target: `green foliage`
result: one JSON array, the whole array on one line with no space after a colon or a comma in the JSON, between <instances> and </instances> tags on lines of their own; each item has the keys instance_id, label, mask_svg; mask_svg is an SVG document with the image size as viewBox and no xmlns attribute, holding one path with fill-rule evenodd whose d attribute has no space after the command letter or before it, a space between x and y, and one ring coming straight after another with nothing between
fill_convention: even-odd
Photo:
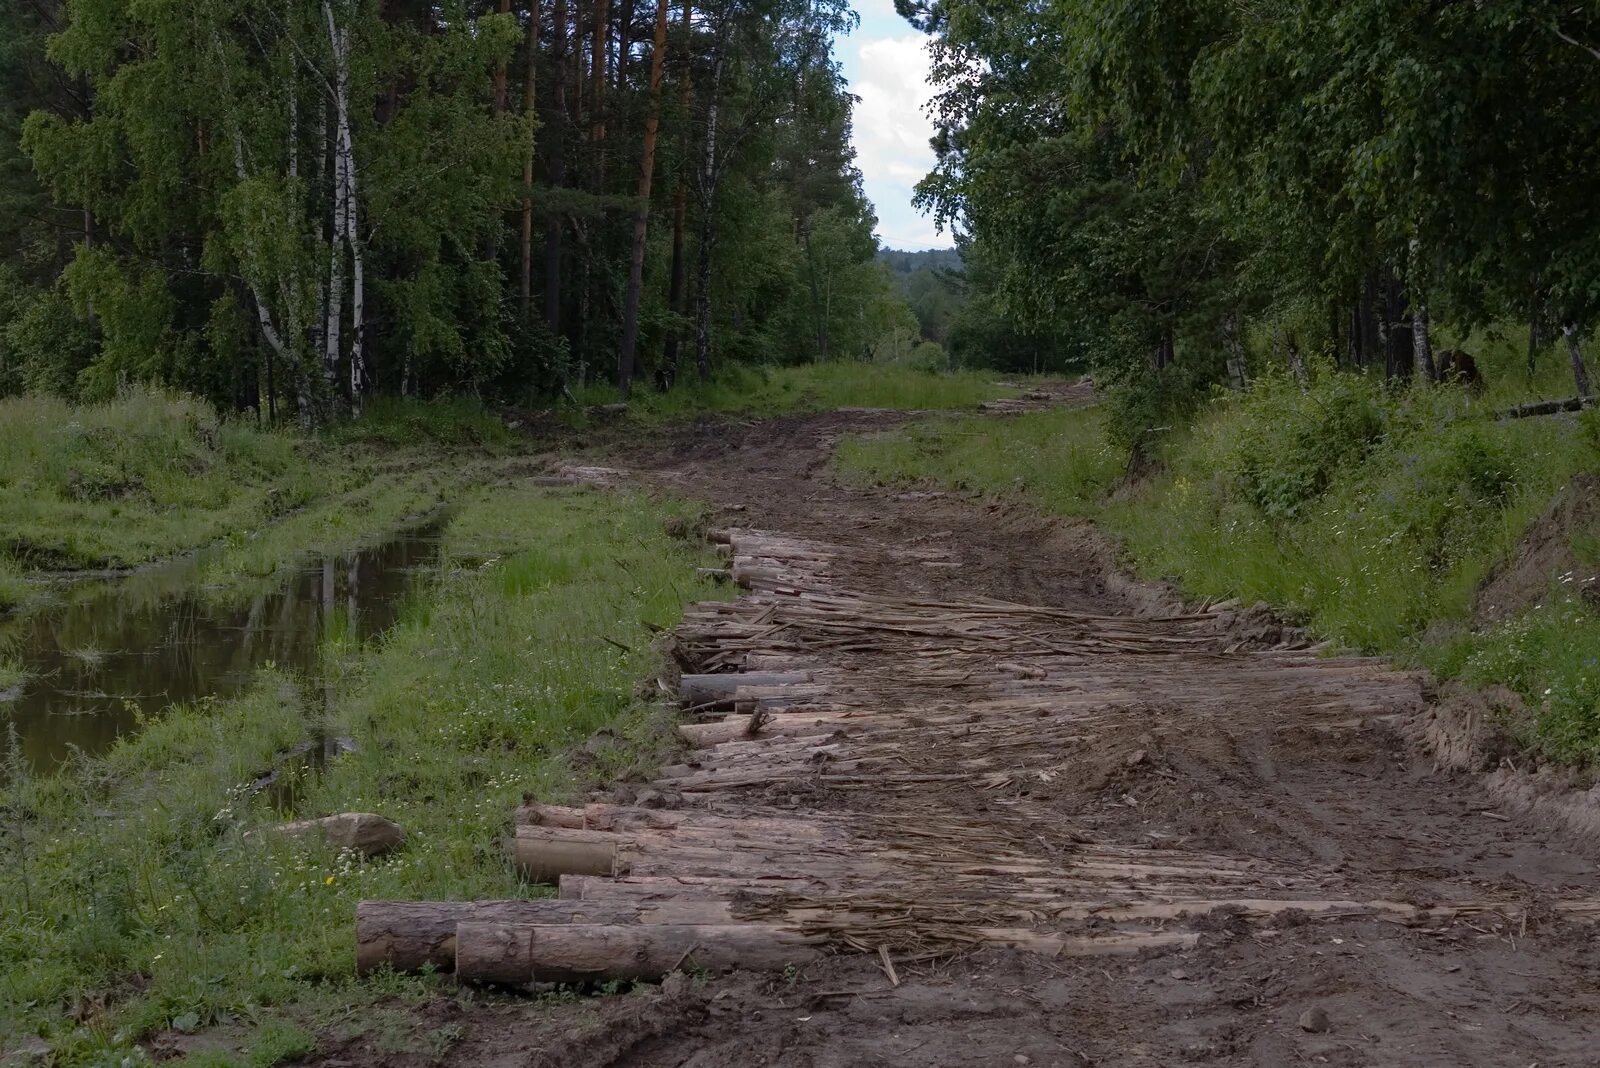
<instances>
[{"instance_id":1,"label":"green foliage","mask_svg":"<svg viewBox=\"0 0 1600 1068\"><path fill-rule=\"evenodd\" d=\"M324 671L332 693L269 669L237 700L174 709L97 760L83 760L48 778L32 778L20 765L0 780L0 841L9 859L0 880L0 1032L46 1034L61 1064L95 1063L161 1028L200 1029L239 1018L261 1022L246 1038L248 1063L270 1064L306 1051L308 1036L291 1022L296 1006L351 1008L427 987L427 979L354 984L351 911L357 899L505 897L523 893L496 843L525 790L544 800L565 797L581 773L611 777L654 756L650 709L633 698L635 681L657 666L651 631L674 624L685 602L717 595L713 587L692 577L698 551L663 534L664 520L693 518L682 506L638 498L496 489L473 493L448 525L437 570L425 576L401 622L374 645L330 644ZM403 823L409 843L393 857L370 861L265 831L282 816L252 784L290 747L319 732L351 737L358 745L304 784L297 802L303 815L375 809ZM105 1005L84 1023L73 1019L73 1005ZM581 772L568 757L573 747L588 739Z\"/></svg>"},{"instance_id":2,"label":"green foliage","mask_svg":"<svg viewBox=\"0 0 1600 1068\"><path fill-rule=\"evenodd\" d=\"M681 419L701 414L743 412L765 414L850 407L882 408L900 410L937 410L967 408L1015 392L995 382L992 375L974 372L946 373L911 364L842 360L788 367L733 366L720 371L708 385L695 384L667 392L636 391L630 402L630 415L645 421ZM602 387L588 391L577 398L585 405L615 402L615 392Z\"/></svg>"},{"instance_id":3,"label":"green foliage","mask_svg":"<svg viewBox=\"0 0 1600 1068\"><path fill-rule=\"evenodd\" d=\"M903 430L872 436L847 438L841 445L838 457L839 470L849 479L875 485L910 486L930 481L959 489L993 495L1012 495L1057 515L1093 515L1126 466L1126 453L1108 442L1101 409L1074 409L1025 414L1002 422L982 417L965 417L913 425Z\"/></svg>"},{"instance_id":4,"label":"green foliage","mask_svg":"<svg viewBox=\"0 0 1600 1068\"><path fill-rule=\"evenodd\" d=\"M330 436L333 440L366 442L396 446L427 444L447 446L506 446L515 439L502 421L479 402L466 398L448 398L430 401L384 397L377 398L367 405L360 420L339 425Z\"/></svg>"},{"instance_id":5,"label":"green foliage","mask_svg":"<svg viewBox=\"0 0 1600 1068\"><path fill-rule=\"evenodd\" d=\"M0 546L39 565L58 567L127 566L202 544L232 530L244 529L296 508L328 488L328 476L318 472L293 438L220 418L208 404L186 397L131 388L107 403L76 407L42 395L0 401Z\"/></svg>"},{"instance_id":6,"label":"green foliage","mask_svg":"<svg viewBox=\"0 0 1600 1068\"><path fill-rule=\"evenodd\" d=\"M1240 402L1241 420L1227 429L1239 432L1221 443L1220 470L1238 480L1239 493L1271 520L1292 519L1326 491L1335 473L1345 466L1361 461L1383 433L1382 395L1366 380L1347 376L1331 376L1319 382L1315 390L1302 393L1284 378L1265 379Z\"/></svg>"},{"instance_id":7,"label":"green foliage","mask_svg":"<svg viewBox=\"0 0 1600 1068\"><path fill-rule=\"evenodd\" d=\"M1439 673L1459 676L1466 682L1481 685L1494 683L1507 685L1540 712L1527 743L1560 763L1600 763L1600 616L1593 607L1569 595L1557 595L1520 618L1426 652L1425 659Z\"/></svg>"}]
</instances>

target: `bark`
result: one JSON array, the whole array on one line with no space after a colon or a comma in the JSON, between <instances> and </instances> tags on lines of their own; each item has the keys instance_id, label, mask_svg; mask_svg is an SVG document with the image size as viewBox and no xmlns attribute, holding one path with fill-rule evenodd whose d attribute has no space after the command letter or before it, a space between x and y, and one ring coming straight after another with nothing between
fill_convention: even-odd
<instances>
[{"instance_id":1,"label":"bark","mask_svg":"<svg viewBox=\"0 0 1600 1068\"><path fill-rule=\"evenodd\" d=\"M1505 420L1580 411L1594 405L1594 396L1579 396L1567 399L1535 402L1515 406L1496 413L1498 419Z\"/></svg>"},{"instance_id":2,"label":"bark","mask_svg":"<svg viewBox=\"0 0 1600 1068\"><path fill-rule=\"evenodd\" d=\"M591 85L589 97L590 120L590 142L596 146L595 170L597 191L604 188L602 147L606 134L603 109L609 34L609 0L594 0L595 12L591 50Z\"/></svg>"},{"instance_id":3,"label":"bark","mask_svg":"<svg viewBox=\"0 0 1600 1068\"><path fill-rule=\"evenodd\" d=\"M505 842L507 855L522 876L531 882L556 884L562 874L614 876L624 871L626 866L619 857L617 842L607 837L593 837L577 830L540 835L518 836ZM535 828L519 828L519 831Z\"/></svg>"},{"instance_id":4,"label":"bark","mask_svg":"<svg viewBox=\"0 0 1600 1068\"><path fill-rule=\"evenodd\" d=\"M456 973L462 981L509 984L539 981L568 982L658 979L673 971L776 970L817 960L821 955L820 939L772 925L742 924L633 926L597 924L537 925L466 922L458 924L456 939Z\"/></svg>"},{"instance_id":5,"label":"bark","mask_svg":"<svg viewBox=\"0 0 1600 1068\"><path fill-rule=\"evenodd\" d=\"M344 32L338 27L330 1L324 0L323 7L334 65L334 101L336 123L331 201L332 219L329 236L329 265L323 337L323 375L326 401L331 402L337 388L339 364L342 356L343 303L345 290L345 251L348 229L348 168L349 158L345 150L345 140L348 127L348 42Z\"/></svg>"},{"instance_id":6,"label":"bark","mask_svg":"<svg viewBox=\"0 0 1600 1068\"><path fill-rule=\"evenodd\" d=\"M496 64L493 76L493 112L497 115L504 113L507 107L507 92L508 82L506 61L502 61ZM499 0L498 10L500 14L510 14L510 0Z\"/></svg>"},{"instance_id":7,"label":"bark","mask_svg":"<svg viewBox=\"0 0 1600 1068\"><path fill-rule=\"evenodd\" d=\"M1527 352L1527 374L1530 381L1536 376L1537 357L1539 350L1542 346L1542 341L1539 321L1537 317L1532 317L1529 322Z\"/></svg>"},{"instance_id":8,"label":"bark","mask_svg":"<svg viewBox=\"0 0 1600 1068\"><path fill-rule=\"evenodd\" d=\"M678 60L681 65L678 84L679 111L684 121L684 133L674 197L672 248L669 287L669 307L677 317L685 314L686 264L685 236L689 179L688 117L691 100L690 54L692 34L692 5L690 0L683 0L681 25L682 43ZM664 357L664 370L670 381L676 381L679 360L680 332L675 325L666 338Z\"/></svg>"},{"instance_id":9,"label":"bark","mask_svg":"<svg viewBox=\"0 0 1600 1068\"><path fill-rule=\"evenodd\" d=\"M445 902L361 901L356 907L356 964L358 974L367 974L385 965L398 972L417 972L429 967L446 972L456 968L456 926L461 923L562 924L722 924L733 919L729 903L711 898L667 896L655 902L587 902L579 900L520 900Z\"/></svg>"},{"instance_id":10,"label":"bark","mask_svg":"<svg viewBox=\"0 0 1600 1068\"><path fill-rule=\"evenodd\" d=\"M565 136L567 109L565 99L567 70L566 57L568 39L567 0L554 0L552 58L551 154L548 183L555 188L562 187L565 179ZM562 247L562 219L553 212L547 221L545 248L545 318L551 335L559 334L560 324Z\"/></svg>"},{"instance_id":11,"label":"bark","mask_svg":"<svg viewBox=\"0 0 1600 1068\"><path fill-rule=\"evenodd\" d=\"M801 222L804 249L807 261L810 290L819 360L826 360L828 356L828 345L827 324L820 295L812 243L810 219L808 218Z\"/></svg>"},{"instance_id":12,"label":"bark","mask_svg":"<svg viewBox=\"0 0 1600 1068\"><path fill-rule=\"evenodd\" d=\"M761 686L771 687L798 684L808 682L811 676L802 672L782 672L778 673L724 673L683 675L680 679L679 688L683 701L690 706L702 706L713 703L732 700L740 687Z\"/></svg>"},{"instance_id":13,"label":"bark","mask_svg":"<svg viewBox=\"0 0 1600 1068\"><path fill-rule=\"evenodd\" d=\"M630 392L637 339L637 322L642 293L642 279L660 112L660 90L666 50L669 9L668 0L658 0L649 81L650 104L644 134L627 293L624 312L623 330L618 366L618 381L622 396L626 399Z\"/></svg>"},{"instance_id":14,"label":"bark","mask_svg":"<svg viewBox=\"0 0 1600 1068\"><path fill-rule=\"evenodd\" d=\"M713 92L708 106L701 186L701 227L696 269L696 296L695 337L697 373L702 382L709 382L711 374L711 338L710 333L711 295L710 291L712 258L717 236L717 217L714 209L720 170L717 164L716 141L720 94L724 61L720 51L714 63Z\"/></svg>"},{"instance_id":15,"label":"bark","mask_svg":"<svg viewBox=\"0 0 1600 1068\"><path fill-rule=\"evenodd\" d=\"M530 0L528 5L527 58L523 96L523 114L530 127L523 163L519 253L519 309L524 322L531 319L533 203L532 191L536 146L536 133L532 126L535 109L538 37L540 13L538 0Z\"/></svg>"},{"instance_id":16,"label":"bark","mask_svg":"<svg viewBox=\"0 0 1600 1068\"><path fill-rule=\"evenodd\" d=\"M1231 388L1242 391L1248 384L1247 364L1241 334L1241 316L1236 308L1229 312L1224 326L1225 342L1227 353L1227 371Z\"/></svg>"},{"instance_id":17,"label":"bark","mask_svg":"<svg viewBox=\"0 0 1600 1068\"><path fill-rule=\"evenodd\" d=\"M616 60L611 79L614 90L620 92L626 87L626 80L631 56L633 23L635 16L635 0L625 0L621 10L618 22L618 40L616 54Z\"/></svg>"},{"instance_id":18,"label":"bark","mask_svg":"<svg viewBox=\"0 0 1600 1068\"><path fill-rule=\"evenodd\" d=\"M1580 397L1589 397L1593 395L1587 368L1582 355L1580 340L1580 329L1577 324L1569 323L1562 328L1564 334L1573 371L1576 388Z\"/></svg>"},{"instance_id":19,"label":"bark","mask_svg":"<svg viewBox=\"0 0 1600 1068\"><path fill-rule=\"evenodd\" d=\"M1429 333L1429 320L1426 305L1418 303L1414 310L1412 320L1413 350L1416 372L1425 382L1437 382L1439 377L1435 363Z\"/></svg>"},{"instance_id":20,"label":"bark","mask_svg":"<svg viewBox=\"0 0 1600 1068\"><path fill-rule=\"evenodd\" d=\"M1309 373L1295 335L1291 332L1287 337L1287 357L1293 375L1302 392L1308 392L1310 387Z\"/></svg>"},{"instance_id":21,"label":"bark","mask_svg":"<svg viewBox=\"0 0 1600 1068\"><path fill-rule=\"evenodd\" d=\"M1413 346L1414 342L1411 324L1405 313L1408 303L1404 286L1390 273L1383 279L1379 331L1385 358L1385 373L1388 378L1403 378L1411 375L1414 365Z\"/></svg>"},{"instance_id":22,"label":"bark","mask_svg":"<svg viewBox=\"0 0 1600 1068\"><path fill-rule=\"evenodd\" d=\"M352 412L359 415L366 376L364 353L364 258L359 235L358 178L354 155L349 87L350 77L350 48L349 29L337 27L331 5L325 1L324 7L335 63L336 152L340 203L336 205L333 244L343 240L348 248L351 264L351 347L349 367L349 395ZM326 369L331 385L335 380L339 356L337 310L343 291L330 298L330 339L328 343ZM338 257L339 283L342 288L343 260Z\"/></svg>"}]
</instances>

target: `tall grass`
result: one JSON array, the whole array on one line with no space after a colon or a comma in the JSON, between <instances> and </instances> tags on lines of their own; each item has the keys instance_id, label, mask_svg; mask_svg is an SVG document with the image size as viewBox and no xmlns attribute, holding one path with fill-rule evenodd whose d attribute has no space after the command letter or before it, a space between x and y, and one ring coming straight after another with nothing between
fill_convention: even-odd
<instances>
[{"instance_id":1,"label":"tall grass","mask_svg":"<svg viewBox=\"0 0 1600 1068\"><path fill-rule=\"evenodd\" d=\"M524 893L497 844L525 791L543 799L563 798L585 774L613 775L653 760L651 709L635 697L635 683L657 664L651 634L676 622L686 601L717 594L693 574L699 550L662 532L665 519L694 519L686 507L639 498L484 489L467 499L444 532L441 562L420 584L399 624L374 645L335 638L326 650L326 688L267 669L242 698L178 709L122 741L103 759L82 762L51 778L31 778L19 767L0 794L0 1012L0 1035L45 1034L60 1064L116 1063L151 1031L251 1021L259 1047L305 1047L298 1027L313 1010L341 1013L416 983L353 984L353 905L362 898L505 897ZM409 843L392 857L370 862L265 830L281 817L252 785L293 745L319 733L351 737L356 750L335 759L299 793L301 815L374 810L402 822Z\"/></svg>"},{"instance_id":2,"label":"tall grass","mask_svg":"<svg viewBox=\"0 0 1600 1068\"><path fill-rule=\"evenodd\" d=\"M211 407L191 398L132 388L106 404L76 406L48 396L0 398L0 547L28 565L72 568L132 565L208 542L227 532L259 523L297 507L326 490L329 478L292 436L220 419Z\"/></svg>"},{"instance_id":3,"label":"tall grass","mask_svg":"<svg viewBox=\"0 0 1600 1068\"><path fill-rule=\"evenodd\" d=\"M942 419L883 434L852 437L841 443L837 461L842 474L852 482L903 487L929 481L968 491L1019 496L1038 508L1058 515L1097 515L1100 500L1126 467L1126 456L1105 437L1102 413L1095 409L1034 412L1001 421L973 418Z\"/></svg>"},{"instance_id":4,"label":"tall grass","mask_svg":"<svg viewBox=\"0 0 1600 1068\"><path fill-rule=\"evenodd\" d=\"M979 403L1016 392L998 383L994 375L975 372L942 372L899 364L835 361L790 367L766 368L735 364L720 371L709 383L687 382L665 393L646 388L637 389L630 403L630 415L646 421L665 421L715 413L777 414L782 412L857 407L905 410L944 410L976 407ZM611 403L620 399L611 386L586 389L578 398L582 405Z\"/></svg>"}]
</instances>

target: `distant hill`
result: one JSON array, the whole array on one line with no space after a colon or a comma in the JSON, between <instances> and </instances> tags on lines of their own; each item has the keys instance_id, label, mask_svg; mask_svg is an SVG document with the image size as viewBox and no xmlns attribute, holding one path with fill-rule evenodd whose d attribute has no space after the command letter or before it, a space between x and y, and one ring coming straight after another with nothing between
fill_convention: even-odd
<instances>
[{"instance_id":1,"label":"distant hill","mask_svg":"<svg viewBox=\"0 0 1600 1068\"><path fill-rule=\"evenodd\" d=\"M897 274L911 274L922 269L938 271L942 270L959 271L963 265L958 251L952 248L921 251L906 251L891 249L881 249L876 257Z\"/></svg>"},{"instance_id":2,"label":"distant hill","mask_svg":"<svg viewBox=\"0 0 1600 1068\"><path fill-rule=\"evenodd\" d=\"M890 271L897 287L917 317L922 337L926 340L944 344L948 341L951 322L966 300L964 281L960 274L963 265L958 250L951 249L921 251L880 250L877 257Z\"/></svg>"}]
</instances>

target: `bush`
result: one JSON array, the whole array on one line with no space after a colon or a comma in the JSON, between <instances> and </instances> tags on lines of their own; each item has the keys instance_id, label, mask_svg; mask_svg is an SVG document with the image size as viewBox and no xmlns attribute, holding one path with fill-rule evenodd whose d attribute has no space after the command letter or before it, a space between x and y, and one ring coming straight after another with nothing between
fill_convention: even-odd
<instances>
[{"instance_id":1,"label":"bush","mask_svg":"<svg viewBox=\"0 0 1600 1068\"><path fill-rule=\"evenodd\" d=\"M1324 376L1313 390L1303 393L1284 378L1265 379L1240 402L1238 418L1227 423L1229 433L1217 466L1238 482L1240 493L1270 519L1290 519L1326 492L1336 470L1361 460L1380 437L1385 423L1376 389L1354 376Z\"/></svg>"}]
</instances>

